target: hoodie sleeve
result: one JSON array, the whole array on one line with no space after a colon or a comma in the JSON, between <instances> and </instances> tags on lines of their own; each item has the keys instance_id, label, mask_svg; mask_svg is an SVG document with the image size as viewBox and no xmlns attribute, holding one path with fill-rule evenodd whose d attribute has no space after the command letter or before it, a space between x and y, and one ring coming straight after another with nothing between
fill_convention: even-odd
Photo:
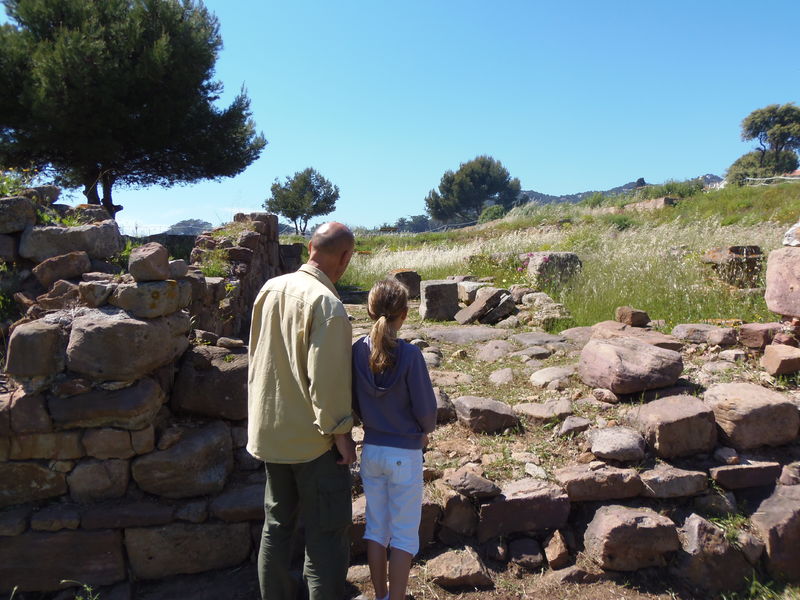
<instances>
[{"instance_id":1,"label":"hoodie sleeve","mask_svg":"<svg viewBox=\"0 0 800 600\"><path fill-rule=\"evenodd\" d=\"M437 407L436 400L426 364L419 349L412 346L413 352L413 359L407 375L407 381L411 402L412 412L423 433L429 433L434 430L437 418Z\"/></svg>"},{"instance_id":2,"label":"hoodie sleeve","mask_svg":"<svg viewBox=\"0 0 800 600\"><path fill-rule=\"evenodd\" d=\"M360 408L358 394L358 363L360 352L361 341L360 339L352 344L352 365L351 369L352 373L352 409L354 414L357 419L357 425L361 422L362 418Z\"/></svg>"}]
</instances>

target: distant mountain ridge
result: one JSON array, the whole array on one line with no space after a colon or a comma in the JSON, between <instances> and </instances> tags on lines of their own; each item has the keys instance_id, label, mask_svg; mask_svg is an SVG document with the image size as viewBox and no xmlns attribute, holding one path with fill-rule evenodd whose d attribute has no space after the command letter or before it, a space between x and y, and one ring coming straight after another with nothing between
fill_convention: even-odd
<instances>
[{"instance_id":1,"label":"distant mountain ridge","mask_svg":"<svg viewBox=\"0 0 800 600\"><path fill-rule=\"evenodd\" d=\"M630 182L623 185L602 191L594 190L577 193L558 196L546 194L530 190L522 190L520 193L520 203L533 202L538 204L561 203L576 203L598 192L606 196L612 196L634 190L640 187L648 186L653 184L648 183L641 177L639 180ZM709 186L717 184L723 181L723 178L713 174L705 174L695 179L702 179L705 185Z\"/></svg>"}]
</instances>

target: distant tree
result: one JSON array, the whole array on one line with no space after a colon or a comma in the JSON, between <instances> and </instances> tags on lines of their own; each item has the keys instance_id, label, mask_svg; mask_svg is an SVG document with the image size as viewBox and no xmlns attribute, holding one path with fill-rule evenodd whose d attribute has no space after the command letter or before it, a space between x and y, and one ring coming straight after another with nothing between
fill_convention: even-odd
<instances>
[{"instance_id":1,"label":"distant tree","mask_svg":"<svg viewBox=\"0 0 800 600\"><path fill-rule=\"evenodd\" d=\"M164 233L172 235L196 235L212 229L212 224L206 221L198 219L186 219L178 222L169 227L169 229Z\"/></svg>"},{"instance_id":2,"label":"distant tree","mask_svg":"<svg viewBox=\"0 0 800 600\"><path fill-rule=\"evenodd\" d=\"M757 140L759 144L758 152L761 154L762 166L767 157L767 153L771 152L774 156L773 164L778 166L781 162L780 155L785 151L795 151L800 150L800 108L793 103L788 103L783 105L773 104L752 112L743 120L741 125L742 131L741 136L743 140Z\"/></svg>"},{"instance_id":3,"label":"distant tree","mask_svg":"<svg viewBox=\"0 0 800 600\"><path fill-rule=\"evenodd\" d=\"M236 175L258 158L267 141L255 131L246 94L242 89L228 108L216 108L223 84L212 80L217 55L222 46L218 21L198 0L2 0L11 23L0 27L0 165L34 167L53 172L60 186L81 187L89 203L103 205L112 216L123 207L113 205L112 188L116 185L142 186L155 185L167 186Z\"/></svg>"},{"instance_id":4,"label":"distant tree","mask_svg":"<svg viewBox=\"0 0 800 600\"><path fill-rule=\"evenodd\" d=\"M271 212L281 215L293 223L297 234L305 234L309 221L312 217L330 214L335 208L336 202L339 198L339 189L311 167L296 173L283 184L277 178L271 187L271 196L265 203L265 208Z\"/></svg>"},{"instance_id":5,"label":"distant tree","mask_svg":"<svg viewBox=\"0 0 800 600\"><path fill-rule=\"evenodd\" d=\"M427 231L431 228L430 219L425 215L411 215L408 220L408 231L415 233Z\"/></svg>"},{"instance_id":6,"label":"distant tree","mask_svg":"<svg viewBox=\"0 0 800 600\"><path fill-rule=\"evenodd\" d=\"M434 219L445 220L461 219L467 221L478 219L487 201L491 201L507 209L513 205L520 193L520 181L516 178L511 178L509 172L500 162L488 156L480 156L468 162L462 163L457 172L449 171L445 172L438 187L438 192L432 189L425 200L427 211Z\"/></svg>"},{"instance_id":7,"label":"distant tree","mask_svg":"<svg viewBox=\"0 0 800 600\"><path fill-rule=\"evenodd\" d=\"M758 149L742 156L733 163L729 168L726 175L728 182L741 185L745 178L758 178L769 177L779 174L791 172L798 168L798 155L794 151L784 150L778 155L771 151L766 154Z\"/></svg>"},{"instance_id":8,"label":"distant tree","mask_svg":"<svg viewBox=\"0 0 800 600\"><path fill-rule=\"evenodd\" d=\"M399 218L394 224L394 226L398 231L405 232L411 232L415 233L427 231L430 229L430 219L425 215L414 215L407 218L403 217Z\"/></svg>"}]
</instances>

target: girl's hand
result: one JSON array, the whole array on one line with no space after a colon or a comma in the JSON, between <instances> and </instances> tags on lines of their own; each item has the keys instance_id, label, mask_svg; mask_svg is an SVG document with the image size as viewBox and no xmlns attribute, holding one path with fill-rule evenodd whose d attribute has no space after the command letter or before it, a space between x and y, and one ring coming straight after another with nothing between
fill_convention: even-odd
<instances>
[{"instance_id":1,"label":"girl's hand","mask_svg":"<svg viewBox=\"0 0 800 600\"><path fill-rule=\"evenodd\" d=\"M429 441L429 439L428 434L423 433L422 438L422 446L424 450L428 445Z\"/></svg>"}]
</instances>

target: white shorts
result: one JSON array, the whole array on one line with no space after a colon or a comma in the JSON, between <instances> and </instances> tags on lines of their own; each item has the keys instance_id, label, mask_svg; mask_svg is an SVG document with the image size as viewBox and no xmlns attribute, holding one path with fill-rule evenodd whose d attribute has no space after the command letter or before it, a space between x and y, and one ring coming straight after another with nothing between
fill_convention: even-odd
<instances>
[{"instance_id":1,"label":"white shorts","mask_svg":"<svg viewBox=\"0 0 800 600\"><path fill-rule=\"evenodd\" d=\"M385 547L389 546L415 555L419 548L419 528L421 517L421 506L423 493L422 466L422 451L365 444L362 451L360 472L366 497L366 527L364 539L375 541Z\"/></svg>"}]
</instances>

